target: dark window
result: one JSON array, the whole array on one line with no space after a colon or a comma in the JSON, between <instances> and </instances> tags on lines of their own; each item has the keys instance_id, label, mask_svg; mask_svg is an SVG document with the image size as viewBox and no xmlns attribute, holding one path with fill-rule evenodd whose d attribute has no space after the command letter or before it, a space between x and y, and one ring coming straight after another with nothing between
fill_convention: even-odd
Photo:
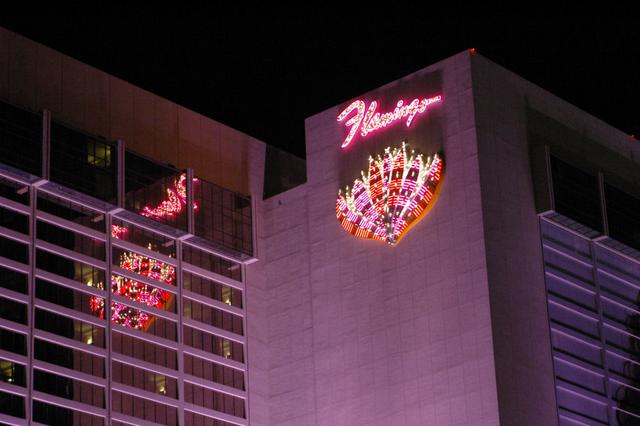
<instances>
[{"instance_id":1,"label":"dark window","mask_svg":"<svg viewBox=\"0 0 640 426\"><path fill-rule=\"evenodd\" d=\"M235 342L185 325L183 326L184 344L198 349L240 362L244 362L243 347L241 343Z\"/></svg>"},{"instance_id":2,"label":"dark window","mask_svg":"<svg viewBox=\"0 0 640 426\"><path fill-rule=\"evenodd\" d=\"M17 322L26 325L28 324L27 317L27 307L25 304L9 299L0 296L0 318L3 318L7 320Z\"/></svg>"},{"instance_id":3,"label":"dark window","mask_svg":"<svg viewBox=\"0 0 640 426\"><path fill-rule=\"evenodd\" d=\"M10 239L0 236L0 256L5 257L18 262L25 264L29 264L28 246L23 243Z\"/></svg>"},{"instance_id":4,"label":"dark window","mask_svg":"<svg viewBox=\"0 0 640 426\"><path fill-rule=\"evenodd\" d=\"M185 395L185 402L194 404L203 407L221 412L238 417L245 418L245 413L244 400L240 398L218 392L186 382L184 383Z\"/></svg>"},{"instance_id":5,"label":"dark window","mask_svg":"<svg viewBox=\"0 0 640 426\"><path fill-rule=\"evenodd\" d=\"M602 219L597 176L584 171L552 156L551 161L552 174L555 205L555 210L559 213L569 217L595 230L602 232Z\"/></svg>"},{"instance_id":6,"label":"dark window","mask_svg":"<svg viewBox=\"0 0 640 426\"><path fill-rule=\"evenodd\" d=\"M29 219L26 215L16 212L12 210L0 207L0 226L2 226L24 234L29 234Z\"/></svg>"},{"instance_id":7,"label":"dark window","mask_svg":"<svg viewBox=\"0 0 640 426\"><path fill-rule=\"evenodd\" d=\"M16 353L23 355L26 355L26 336L22 334L12 331L4 329L0 329L0 349Z\"/></svg>"},{"instance_id":8,"label":"dark window","mask_svg":"<svg viewBox=\"0 0 640 426\"><path fill-rule=\"evenodd\" d=\"M104 388L89 383L58 375L42 371L36 369L34 372L34 389L46 393L78 402L102 408L105 406L104 392Z\"/></svg>"},{"instance_id":9,"label":"dark window","mask_svg":"<svg viewBox=\"0 0 640 426\"><path fill-rule=\"evenodd\" d=\"M4 102L0 102L0 156L2 162L23 170L38 176L41 174L42 116L13 106Z\"/></svg>"},{"instance_id":10,"label":"dark window","mask_svg":"<svg viewBox=\"0 0 640 426\"><path fill-rule=\"evenodd\" d=\"M242 281L242 276L240 264L228 260L186 244L183 244L183 259L184 261L201 268L227 277L238 281Z\"/></svg>"},{"instance_id":11,"label":"dark window","mask_svg":"<svg viewBox=\"0 0 640 426\"><path fill-rule=\"evenodd\" d=\"M104 214L99 212L71 202L40 191L38 192L37 207L40 210L101 232L105 232L105 225Z\"/></svg>"},{"instance_id":12,"label":"dark window","mask_svg":"<svg viewBox=\"0 0 640 426\"><path fill-rule=\"evenodd\" d=\"M640 250L640 199L633 196L608 184L605 184L605 194L609 232L611 237L632 247Z\"/></svg>"},{"instance_id":13,"label":"dark window","mask_svg":"<svg viewBox=\"0 0 640 426\"><path fill-rule=\"evenodd\" d=\"M88 256L102 260L105 260L105 246L104 242L92 238L70 230L56 226L40 220L37 223L36 237L39 239Z\"/></svg>"},{"instance_id":14,"label":"dark window","mask_svg":"<svg viewBox=\"0 0 640 426\"><path fill-rule=\"evenodd\" d=\"M116 162L117 150L115 146L75 130L69 128L59 123L51 122L51 180L61 184L105 201L116 202Z\"/></svg>"},{"instance_id":15,"label":"dark window","mask_svg":"<svg viewBox=\"0 0 640 426\"><path fill-rule=\"evenodd\" d=\"M120 383L150 392L174 398L178 398L178 384L176 378L157 373L119 362L113 360L112 365L112 376L114 381Z\"/></svg>"},{"instance_id":16,"label":"dark window","mask_svg":"<svg viewBox=\"0 0 640 426\"><path fill-rule=\"evenodd\" d=\"M71 309L87 314L95 316L101 316L101 311L96 307L102 306L104 302L104 298L98 297L47 281L36 278L36 298L43 300Z\"/></svg>"},{"instance_id":17,"label":"dark window","mask_svg":"<svg viewBox=\"0 0 640 426\"><path fill-rule=\"evenodd\" d=\"M130 416L165 425L173 426L178 424L177 413L177 408L123 393L116 391L112 391L112 409L117 412Z\"/></svg>"},{"instance_id":18,"label":"dark window","mask_svg":"<svg viewBox=\"0 0 640 426\"><path fill-rule=\"evenodd\" d=\"M187 299L184 299L183 306L184 317L188 318L216 327L241 335L243 334L243 321L242 317Z\"/></svg>"},{"instance_id":19,"label":"dark window","mask_svg":"<svg viewBox=\"0 0 640 426\"><path fill-rule=\"evenodd\" d=\"M104 358L93 354L46 341L35 339L34 344L34 357L39 360L84 373L103 378L105 377Z\"/></svg>"},{"instance_id":20,"label":"dark window","mask_svg":"<svg viewBox=\"0 0 640 426\"><path fill-rule=\"evenodd\" d=\"M16 395L3 392L0 392L0 413L16 417L23 418L25 417L25 411L24 398Z\"/></svg>"},{"instance_id":21,"label":"dark window","mask_svg":"<svg viewBox=\"0 0 640 426\"><path fill-rule=\"evenodd\" d=\"M184 272L183 275L183 288L206 297L220 301L224 303L235 307L242 308L242 291L238 289L227 286L195 274Z\"/></svg>"},{"instance_id":22,"label":"dark window","mask_svg":"<svg viewBox=\"0 0 640 426\"><path fill-rule=\"evenodd\" d=\"M49 332L71 339L104 348L105 344L104 328L75 319L70 318L37 308L35 309L35 328Z\"/></svg>"},{"instance_id":23,"label":"dark window","mask_svg":"<svg viewBox=\"0 0 640 426\"><path fill-rule=\"evenodd\" d=\"M0 196L17 202L26 205L30 205L30 199L29 194L30 188L24 184L7 179L3 177L0 177Z\"/></svg>"},{"instance_id":24,"label":"dark window","mask_svg":"<svg viewBox=\"0 0 640 426\"><path fill-rule=\"evenodd\" d=\"M244 375L243 371L229 367L195 356L185 353L184 356L184 367L185 373L201 378L242 390L245 390L244 381Z\"/></svg>"},{"instance_id":25,"label":"dark window","mask_svg":"<svg viewBox=\"0 0 640 426\"><path fill-rule=\"evenodd\" d=\"M37 422L49 425L71 425L94 426L100 426L104 425L104 421L102 418L88 414L83 412L75 411L59 406L53 405L39 401L33 401L33 420Z\"/></svg>"},{"instance_id":26,"label":"dark window","mask_svg":"<svg viewBox=\"0 0 640 426\"><path fill-rule=\"evenodd\" d=\"M251 199L238 194L199 178L194 184L194 200L197 207L194 212L195 220L195 235L247 254L251 255L253 250L252 241Z\"/></svg>"},{"instance_id":27,"label":"dark window","mask_svg":"<svg viewBox=\"0 0 640 426\"><path fill-rule=\"evenodd\" d=\"M117 353L151 363L172 369L177 369L177 354L175 350L166 346L162 346L124 334L112 331L112 350Z\"/></svg>"},{"instance_id":28,"label":"dark window","mask_svg":"<svg viewBox=\"0 0 640 426\"><path fill-rule=\"evenodd\" d=\"M208 417L185 410L185 422L187 425L202 426L237 426L234 424L230 423L220 420Z\"/></svg>"},{"instance_id":29,"label":"dark window","mask_svg":"<svg viewBox=\"0 0 640 426\"><path fill-rule=\"evenodd\" d=\"M104 288L105 275L103 270L99 269L87 264L60 256L44 250L37 250L36 257L36 263L37 267L60 276L102 289Z\"/></svg>"},{"instance_id":30,"label":"dark window","mask_svg":"<svg viewBox=\"0 0 640 426\"><path fill-rule=\"evenodd\" d=\"M27 279L27 275L24 273L15 271L2 266L0 266L0 287L8 289L17 292L27 294L27 288L28 284Z\"/></svg>"}]
</instances>

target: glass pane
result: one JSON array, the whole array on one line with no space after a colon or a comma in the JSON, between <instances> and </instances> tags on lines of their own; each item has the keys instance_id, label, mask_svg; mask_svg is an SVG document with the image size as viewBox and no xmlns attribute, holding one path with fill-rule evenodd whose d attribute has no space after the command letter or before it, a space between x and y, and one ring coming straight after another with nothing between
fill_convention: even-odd
<instances>
[{"instance_id":1,"label":"glass pane","mask_svg":"<svg viewBox=\"0 0 640 426\"><path fill-rule=\"evenodd\" d=\"M125 170L125 207L129 210L158 221L165 223L182 230L187 230L186 197L186 175L174 168L162 165L130 151L126 151L125 159L126 163Z\"/></svg>"},{"instance_id":2,"label":"glass pane","mask_svg":"<svg viewBox=\"0 0 640 426\"><path fill-rule=\"evenodd\" d=\"M197 179L194 183L194 202L195 230L195 234L208 240L250 255L253 253L252 239L251 199L201 179Z\"/></svg>"},{"instance_id":3,"label":"glass pane","mask_svg":"<svg viewBox=\"0 0 640 426\"><path fill-rule=\"evenodd\" d=\"M59 366L99 377L104 378L105 376L104 358L90 353L67 347L61 344L56 344L36 338L34 342L34 358L40 360Z\"/></svg>"},{"instance_id":4,"label":"glass pane","mask_svg":"<svg viewBox=\"0 0 640 426\"><path fill-rule=\"evenodd\" d=\"M602 223L600 201L598 186L598 180L596 176L588 173L552 156L551 161L554 194L555 200L555 211L569 217L595 230L602 232Z\"/></svg>"},{"instance_id":5,"label":"glass pane","mask_svg":"<svg viewBox=\"0 0 640 426\"><path fill-rule=\"evenodd\" d=\"M614 187L605 183L605 196L607 211L607 216L610 236L634 248L640 250L640 214L640 199Z\"/></svg>"},{"instance_id":6,"label":"glass pane","mask_svg":"<svg viewBox=\"0 0 640 426\"><path fill-rule=\"evenodd\" d=\"M183 285L184 289L188 290L211 299L217 300L234 307L242 308L242 291L238 289L227 286L195 274L184 272L183 275Z\"/></svg>"},{"instance_id":7,"label":"glass pane","mask_svg":"<svg viewBox=\"0 0 640 426\"><path fill-rule=\"evenodd\" d=\"M0 207L0 226L22 233L28 235L29 233L29 220L28 216L14 211L6 208Z\"/></svg>"},{"instance_id":8,"label":"glass pane","mask_svg":"<svg viewBox=\"0 0 640 426\"><path fill-rule=\"evenodd\" d=\"M183 260L191 264L212 272L219 274L238 281L242 281L242 276L240 264L233 262L187 244L183 244Z\"/></svg>"},{"instance_id":9,"label":"glass pane","mask_svg":"<svg viewBox=\"0 0 640 426\"><path fill-rule=\"evenodd\" d=\"M101 408L105 408L104 388L96 385L51 373L35 369L33 378L35 390L78 402Z\"/></svg>"},{"instance_id":10,"label":"glass pane","mask_svg":"<svg viewBox=\"0 0 640 426\"><path fill-rule=\"evenodd\" d=\"M41 175L41 163L42 155L41 151L42 139L42 116L13 106L4 102L0 102L0 159L4 163L23 170L37 176Z\"/></svg>"},{"instance_id":11,"label":"glass pane","mask_svg":"<svg viewBox=\"0 0 640 426\"><path fill-rule=\"evenodd\" d=\"M41 191L38 191L37 208L40 210L62 218L87 227L101 232L105 232L105 225L104 214L100 212L54 196Z\"/></svg>"},{"instance_id":12,"label":"glass pane","mask_svg":"<svg viewBox=\"0 0 640 426\"><path fill-rule=\"evenodd\" d=\"M51 180L76 190L108 202L115 203L117 195L116 190L117 146L106 142L53 121L51 125L51 153L50 166Z\"/></svg>"}]
</instances>

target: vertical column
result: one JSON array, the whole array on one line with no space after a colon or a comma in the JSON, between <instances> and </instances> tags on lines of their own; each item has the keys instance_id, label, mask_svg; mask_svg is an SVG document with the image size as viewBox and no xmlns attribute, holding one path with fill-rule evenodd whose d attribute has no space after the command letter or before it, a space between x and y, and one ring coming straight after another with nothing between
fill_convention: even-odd
<instances>
[{"instance_id":1,"label":"vertical column","mask_svg":"<svg viewBox=\"0 0 640 426\"><path fill-rule=\"evenodd\" d=\"M35 317L35 283L36 261L36 202L37 198L36 185L32 185L30 189L30 201L31 213L29 219L29 234L30 238L29 257L30 272L28 279L29 305L27 319L28 317L29 334L27 337L27 356L28 362L26 369L27 397L25 399L25 417L28 425L32 423L32 411L33 405L32 401L33 387L34 387L33 380L34 339Z\"/></svg>"},{"instance_id":2,"label":"vertical column","mask_svg":"<svg viewBox=\"0 0 640 426\"><path fill-rule=\"evenodd\" d=\"M187 233L194 235L195 225L194 211L193 206L194 196L193 185L194 173L192 168L187 168L186 173L186 195L187 203L186 201L187 213Z\"/></svg>"},{"instance_id":3,"label":"vertical column","mask_svg":"<svg viewBox=\"0 0 640 426\"><path fill-rule=\"evenodd\" d=\"M112 219L113 211L105 214L106 237L105 242L105 259L106 263L105 272L105 281L104 285L106 292L105 297L104 310L106 342L105 369L106 380L105 395L106 420L105 425L111 425L111 403L112 399L111 394L111 362L112 340L112 335L111 331L112 327L111 316L111 282L112 260Z\"/></svg>"},{"instance_id":4,"label":"vertical column","mask_svg":"<svg viewBox=\"0 0 640 426\"><path fill-rule=\"evenodd\" d=\"M179 239L175 239L176 249L176 256L177 260L176 273L177 301L176 310L178 316L177 333L178 379L178 425L185 425L184 407L185 403L184 381L183 332L183 307L182 290L183 286L182 249L183 241ZM192 204L191 200L187 195L187 203ZM188 172L186 177L189 178Z\"/></svg>"},{"instance_id":5,"label":"vertical column","mask_svg":"<svg viewBox=\"0 0 640 426\"><path fill-rule=\"evenodd\" d=\"M124 208L125 198L125 156L125 141L118 138L117 143L117 206L120 208Z\"/></svg>"},{"instance_id":6,"label":"vertical column","mask_svg":"<svg viewBox=\"0 0 640 426\"><path fill-rule=\"evenodd\" d=\"M607 216L606 201L604 181L604 176L601 170L598 173L598 178L599 194L601 213L602 222L603 230L603 234L608 236L609 234L608 218Z\"/></svg>"},{"instance_id":7,"label":"vertical column","mask_svg":"<svg viewBox=\"0 0 640 426\"><path fill-rule=\"evenodd\" d=\"M555 211L556 207L555 202L555 196L553 186L553 180L551 162L550 148L549 145L545 145L544 149L545 163L546 174L547 182L548 194L550 202L550 209Z\"/></svg>"},{"instance_id":8,"label":"vertical column","mask_svg":"<svg viewBox=\"0 0 640 426\"><path fill-rule=\"evenodd\" d=\"M43 179L50 180L50 147L51 113L48 109L44 109L42 115L42 160L41 175Z\"/></svg>"}]
</instances>

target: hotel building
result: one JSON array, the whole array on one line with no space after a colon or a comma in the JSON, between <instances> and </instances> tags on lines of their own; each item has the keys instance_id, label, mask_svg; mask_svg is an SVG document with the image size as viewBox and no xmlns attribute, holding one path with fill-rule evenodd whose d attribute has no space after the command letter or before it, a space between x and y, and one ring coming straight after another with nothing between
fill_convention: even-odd
<instances>
[{"instance_id":1,"label":"hotel building","mask_svg":"<svg viewBox=\"0 0 640 426\"><path fill-rule=\"evenodd\" d=\"M432 425L632 425L640 422L640 147L636 140L471 51L461 53L306 119L306 163L244 134L6 30L0 29L0 424L177 425Z\"/></svg>"}]
</instances>

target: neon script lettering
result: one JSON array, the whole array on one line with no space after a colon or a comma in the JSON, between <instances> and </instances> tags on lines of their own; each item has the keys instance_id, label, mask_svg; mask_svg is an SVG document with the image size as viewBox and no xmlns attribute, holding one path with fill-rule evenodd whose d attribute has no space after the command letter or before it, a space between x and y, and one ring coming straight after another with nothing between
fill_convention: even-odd
<instances>
[{"instance_id":1,"label":"neon script lettering","mask_svg":"<svg viewBox=\"0 0 640 426\"><path fill-rule=\"evenodd\" d=\"M406 118L406 126L409 127L417 115L426 112L429 106L442 100L442 96L438 95L430 98L415 99L406 105L403 100L397 101L395 109L391 112L380 113L376 111L378 105L378 101L372 101L367 109L365 102L361 100L357 100L352 103L338 115L337 120L340 123L355 111L355 114L344 123L350 130L341 147L346 148L352 141L358 132L364 137L377 130L382 129Z\"/></svg>"}]
</instances>

